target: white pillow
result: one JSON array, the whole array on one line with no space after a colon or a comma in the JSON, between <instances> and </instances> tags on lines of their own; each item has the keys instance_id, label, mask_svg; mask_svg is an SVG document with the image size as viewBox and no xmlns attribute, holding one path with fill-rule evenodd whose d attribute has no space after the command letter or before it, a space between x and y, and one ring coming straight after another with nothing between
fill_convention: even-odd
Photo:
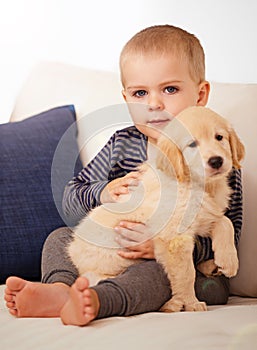
<instances>
[{"instance_id":1,"label":"white pillow","mask_svg":"<svg viewBox=\"0 0 257 350\"><path fill-rule=\"evenodd\" d=\"M55 62L42 62L34 67L19 94L16 100L15 105L10 120L11 122L21 120L57 106L62 106L68 104L72 104L75 106L77 118L79 120L93 112L102 108L118 104L124 104L121 92L122 88L120 83L118 74L112 72L96 70ZM84 165L101 149L101 142L105 143L114 130L114 128L105 129L102 135L97 135L94 140L87 143L87 147L83 147L85 141L92 135L88 134L92 131L83 120L78 126L79 131L78 138L79 147L81 151L81 160ZM101 120L98 120L99 126L101 128Z\"/></svg>"}]
</instances>

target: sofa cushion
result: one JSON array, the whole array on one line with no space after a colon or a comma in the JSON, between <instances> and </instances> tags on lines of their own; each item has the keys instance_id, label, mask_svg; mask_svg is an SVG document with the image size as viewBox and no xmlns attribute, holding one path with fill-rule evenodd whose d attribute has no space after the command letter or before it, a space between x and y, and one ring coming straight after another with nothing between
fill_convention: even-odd
<instances>
[{"instance_id":1,"label":"sofa cushion","mask_svg":"<svg viewBox=\"0 0 257 350\"><path fill-rule=\"evenodd\" d=\"M40 280L40 265L42 245L50 232L57 228L66 224L61 209L61 200L64 187L70 178L82 168L78 155L78 150L76 136L76 119L74 107L70 105L51 109L22 121L0 125L0 141L1 145L0 162L1 169L0 178L0 235L1 239L0 252L0 284L10 275L16 275L31 280ZM60 143L62 147L57 148ZM52 167L53 158L55 161Z\"/></svg>"}]
</instances>

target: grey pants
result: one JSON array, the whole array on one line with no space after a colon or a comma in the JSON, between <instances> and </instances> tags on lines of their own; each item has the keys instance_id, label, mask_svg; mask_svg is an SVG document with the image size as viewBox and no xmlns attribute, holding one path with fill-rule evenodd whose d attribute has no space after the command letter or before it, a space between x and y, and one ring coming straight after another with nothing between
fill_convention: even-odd
<instances>
[{"instance_id":1,"label":"grey pants","mask_svg":"<svg viewBox=\"0 0 257 350\"><path fill-rule=\"evenodd\" d=\"M142 263L130 266L125 272L114 278L107 279L99 282L96 286L92 287L97 293L100 301L100 308L98 318L114 316L125 316L134 315L147 312L158 311L162 305L172 297L169 281L162 267L154 260L144 260ZM68 227L63 227L52 232L48 237L43 247L42 260L42 283L50 283L61 282L71 286L79 275L77 269L67 255L67 245L73 238L72 232ZM196 295L199 300L204 301L209 305L220 304L226 304L229 296L229 279L224 276L206 277L197 271L195 286Z\"/></svg>"}]
</instances>

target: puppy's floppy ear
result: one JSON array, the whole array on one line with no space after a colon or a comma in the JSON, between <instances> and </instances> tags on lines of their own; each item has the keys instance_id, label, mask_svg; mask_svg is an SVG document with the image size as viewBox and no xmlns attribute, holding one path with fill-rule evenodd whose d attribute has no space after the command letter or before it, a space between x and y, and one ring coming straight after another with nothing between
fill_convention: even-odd
<instances>
[{"instance_id":1,"label":"puppy's floppy ear","mask_svg":"<svg viewBox=\"0 0 257 350\"><path fill-rule=\"evenodd\" d=\"M233 128L231 128L229 135L229 139L231 150L232 156L233 166L238 169L241 167L240 162L244 157L245 155L245 148L238 136Z\"/></svg>"},{"instance_id":2,"label":"puppy's floppy ear","mask_svg":"<svg viewBox=\"0 0 257 350\"><path fill-rule=\"evenodd\" d=\"M156 165L158 169L159 169L169 176L177 178L178 182L183 182L187 180L189 173L188 168L185 163L183 155L181 151L175 143L165 136L161 136L158 141L157 145L158 149L158 153L156 161Z\"/></svg>"}]
</instances>

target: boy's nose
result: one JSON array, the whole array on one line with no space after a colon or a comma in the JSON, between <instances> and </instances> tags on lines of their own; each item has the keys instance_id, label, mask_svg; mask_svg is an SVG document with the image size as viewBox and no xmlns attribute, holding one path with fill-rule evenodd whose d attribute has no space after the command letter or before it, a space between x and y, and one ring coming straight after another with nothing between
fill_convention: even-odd
<instances>
[{"instance_id":1,"label":"boy's nose","mask_svg":"<svg viewBox=\"0 0 257 350\"><path fill-rule=\"evenodd\" d=\"M160 96L156 95L149 95L148 100L148 105L150 110L160 110L164 109L164 105L162 99L161 100Z\"/></svg>"}]
</instances>

